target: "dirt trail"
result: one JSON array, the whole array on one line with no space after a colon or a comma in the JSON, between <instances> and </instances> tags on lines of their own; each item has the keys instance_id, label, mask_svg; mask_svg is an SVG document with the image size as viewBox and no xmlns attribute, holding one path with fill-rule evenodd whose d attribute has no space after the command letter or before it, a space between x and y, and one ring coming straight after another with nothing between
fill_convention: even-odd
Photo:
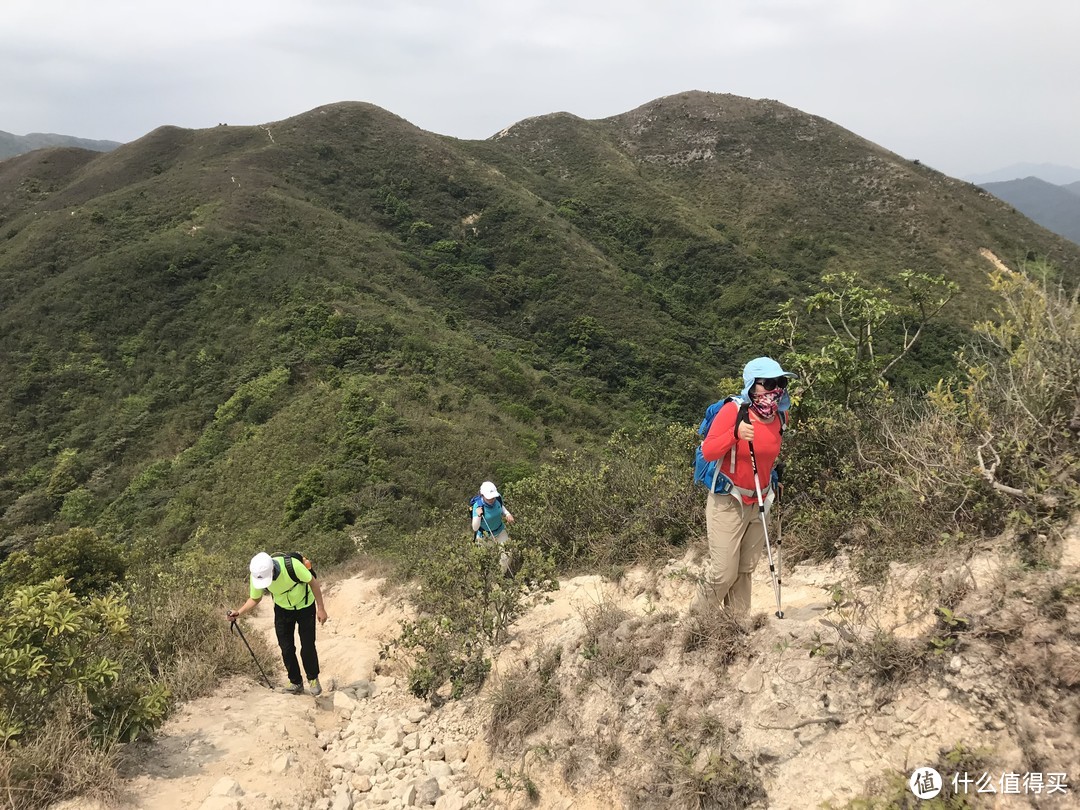
<instances>
[{"instance_id":1,"label":"dirt trail","mask_svg":"<svg viewBox=\"0 0 1080 810\"><path fill-rule=\"evenodd\" d=\"M224 795L216 802L212 793L222 780L233 780L243 786L245 807L266 806L297 809L321 794L328 773L318 735L341 725L330 688L322 697L284 695L270 690L262 683L239 678L224 682L214 694L184 705L161 729L152 743L138 744L125 769L119 810L184 810L234 807L239 800ZM317 631L323 681L327 686L371 679L381 643L394 634L403 612L379 593L383 580L358 577L327 585L326 603L330 620ZM247 633L262 632L275 651L272 604L265 599L246 622ZM283 684L283 666L269 673L272 681ZM95 806L74 802L61 805L66 810Z\"/></svg>"},{"instance_id":2,"label":"dirt trail","mask_svg":"<svg viewBox=\"0 0 1080 810\"><path fill-rule=\"evenodd\" d=\"M1007 545L980 558L952 563L968 584L969 595L960 607L976 629L955 648L886 690L850 670L850 660L832 654L843 645L842 631L866 634L880 628L921 645L935 618L917 596L946 570L896 566L883 589L844 590L844 604L873 603L876 615L859 619L837 607L838 588L854 587L844 560L784 570L783 619L777 619L768 568L762 561L755 575L752 610L766 617L734 660L722 665L687 650L684 615L702 559L694 550L660 570L632 569L616 583L594 575L565 580L558 591L531 597L529 610L512 626L482 693L435 709L409 694L393 666L376 676L379 648L398 631L405 599L362 575L327 585L329 621L318 633L324 686L338 685L318 698L282 695L240 678L179 710L126 769L119 810L353 810L357 808L429 806L442 810L478 807L594 809L666 805L654 786L679 774L655 744L661 723L677 734L676 720L720 722L725 753L753 767L766 797L749 806L760 808L842 807L884 774L929 764L957 744L994 752L984 767L997 774L1043 769L1080 777L1080 744L1075 725L1080 676L1059 662L1080 661L1073 628L1080 625L1080 600L1059 604L1057 630L1042 620L1015 625L1007 650L994 638L1012 611L1025 615L1055 581L1060 596L1080 579L1080 519L1066 538L1060 572L1021 574L1010 561ZM541 649L561 649L557 681L563 702L539 728L496 755L486 742L492 694L507 680L535 670ZM619 681L601 673L586 642L590 617L610 608L626 618L610 634L627 650L650 649ZM995 796L990 807L1072 807L1076 794L1071 782L1066 796ZM1028 672L1044 698L1021 707L1003 677ZM247 626L272 638L272 610L264 604ZM349 684L371 681L373 695L350 701ZM52 810L98 810L95 804L75 801ZM1031 655L1032 666L1017 670L1010 658ZM526 783L535 787L536 802L528 801Z\"/></svg>"}]
</instances>

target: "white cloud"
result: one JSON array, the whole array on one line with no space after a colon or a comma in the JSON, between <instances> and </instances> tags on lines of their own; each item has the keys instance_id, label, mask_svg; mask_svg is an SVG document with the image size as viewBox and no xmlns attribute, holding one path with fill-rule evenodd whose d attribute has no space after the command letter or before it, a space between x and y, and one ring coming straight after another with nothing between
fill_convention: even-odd
<instances>
[{"instance_id":1,"label":"white cloud","mask_svg":"<svg viewBox=\"0 0 1080 810\"><path fill-rule=\"evenodd\" d=\"M0 129L13 132L50 131L87 137L133 139L164 123L193 127L273 121L334 101L358 100L376 103L424 128L460 137L485 137L524 117L565 110L590 119L634 108L658 96L693 89L772 98L834 121L884 146L957 175L1022 161L1080 164L1080 113L1071 84L1080 71L1080 51L1072 40L1080 25L1080 3L1064 0L1017 3L1011 0L656 0L456 0L191 0L183 5L130 0L8 0L0 32L0 74L10 78L0 99Z\"/></svg>"}]
</instances>

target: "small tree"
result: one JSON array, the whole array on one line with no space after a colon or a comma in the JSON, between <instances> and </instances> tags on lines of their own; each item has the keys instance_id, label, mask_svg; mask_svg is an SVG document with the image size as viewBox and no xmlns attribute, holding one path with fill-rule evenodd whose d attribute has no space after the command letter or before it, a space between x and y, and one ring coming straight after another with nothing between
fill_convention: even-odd
<instances>
[{"instance_id":1,"label":"small tree","mask_svg":"<svg viewBox=\"0 0 1080 810\"><path fill-rule=\"evenodd\" d=\"M980 340L963 354L969 383L963 393L968 405L966 413L979 472L996 491L1009 497L1029 515L1063 509L1063 514L1080 502L1080 351L1080 290L1066 291L1046 262L1035 262L1016 273L998 262L991 276L992 288L1003 296L994 320L975 324Z\"/></svg>"},{"instance_id":2,"label":"small tree","mask_svg":"<svg viewBox=\"0 0 1080 810\"><path fill-rule=\"evenodd\" d=\"M821 279L825 289L798 304L792 299L781 305L779 317L761 324L760 328L783 349L785 364L799 373L799 387L804 396L818 403L834 403L849 409L863 404L870 395L875 396L887 388L888 375L916 344L927 324L937 316L959 291L959 287L940 276L905 271L898 275L904 298L898 300L885 289L862 285L854 273L828 274Z\"/></svg>"},{"instance_id":3,"label":"small tree","mask_svg":"<svg viewBox=\"0 0 1080 810\"><path fill-rule=\"evenodd\" d=\"M869 516L859 510L884 508L872 499L882 479L860 459L860 439L873 433L873 417L894 402L888 377L918 342L926 327L956 295L959 287L939 276L905 271L898 278L901 295L861 283L853 272L823 276L824 289L800 302L790 300L783 305L778 317L759 326L780 347L783 366L799 375L792 393L797 409L790 441L784 440L790 491L810 501L794 515L795 554L821 558L834 553L843 536L866 525Z\"/></svg>"},{"instance_id":4,"label":"small tree","mask_svg":"<svg viewBox=\"0 0 1080 810\"><path fill-rule=\"evenodd\" d=\"M120 658L110 652L128 632L129 611L118 597L110 595L82 601L69 590L62 579L58 577L45 583L17 588L7 596L8 608L0 617L0 748L6 747L39 727L52 716L86 701L92 709L99 704L116 702L107 692L119 679L121 672ZM160 711L155 713L151 706L163 696L134 694L131 705L111 709L148 716L150 728L164 716L165 704L160 700ZM130 731L127 723L118 723L115 714L106 720L110 726Z\"/></svg>"},{"instance_id":5,"label":"small tree","mask_svg":"<svg viewBox=\"0 0 1080 810\"><path fill-rule=\"evenodd\" d=\"M509 543L504 549L514 560L515 574L511 577L505 576L499 562L501 549L489 549L462 537L462 532L448 521L438 528L418 532L409 544L406 565L421 583L415 599L419 617L403 622L401 635L383 649L383 658L395 647L402 649L410 658L409 688L418 697L432 698L445 684L450 683L450 697L457 698L483 684L490 666L489 653L504 640L505 631L524 611L523 592L549 589L555 586L553 561L536 550Z\"/></svg>"}]
</instances>

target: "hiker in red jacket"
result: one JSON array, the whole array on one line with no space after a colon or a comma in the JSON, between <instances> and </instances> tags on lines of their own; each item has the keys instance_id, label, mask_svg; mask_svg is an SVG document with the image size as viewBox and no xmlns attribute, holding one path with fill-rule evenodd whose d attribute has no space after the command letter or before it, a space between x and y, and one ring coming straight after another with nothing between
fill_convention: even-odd
<instances>
[{"instance_id":1,"label":"hiker in red jacket","mask_svg":"<svg viewBox=\"0 0 1080 810\"><path fill-rule=\"evenodd\" d=\"M743 371L744 388L741 395L725 403L716 414L700 448L705 461L719 461L720 475L731 485L716 487L725 491L710 491L707 496L706 515L709 555L706 568L690 611L699 614L722 604L743 615L750 610L751 577L764 545L765 527L758 508L753 465L750 456L750 441L754 448L766 510L775 497L771 487L771 473L781 447L783 426L790 403L786 388L792 375L771 358L761 357L748 362Z\"/></svg>"}]
</instances>

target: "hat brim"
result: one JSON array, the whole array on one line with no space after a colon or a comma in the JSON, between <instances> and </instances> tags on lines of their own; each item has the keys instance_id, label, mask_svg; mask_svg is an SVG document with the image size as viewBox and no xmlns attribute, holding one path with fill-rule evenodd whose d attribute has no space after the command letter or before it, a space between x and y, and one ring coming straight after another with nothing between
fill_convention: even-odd
<instances>
[{"instance_id":1,"label":"hat brim","mask_svg":"<svg viewBox=\"0 0 1080 810\"><path fill-rule=\"evenodd\" d=\"M262 577L251 575L251 584L254 588L261 589L267 588L273 580L272 574Z\"/></svg>"}]
</instances>

